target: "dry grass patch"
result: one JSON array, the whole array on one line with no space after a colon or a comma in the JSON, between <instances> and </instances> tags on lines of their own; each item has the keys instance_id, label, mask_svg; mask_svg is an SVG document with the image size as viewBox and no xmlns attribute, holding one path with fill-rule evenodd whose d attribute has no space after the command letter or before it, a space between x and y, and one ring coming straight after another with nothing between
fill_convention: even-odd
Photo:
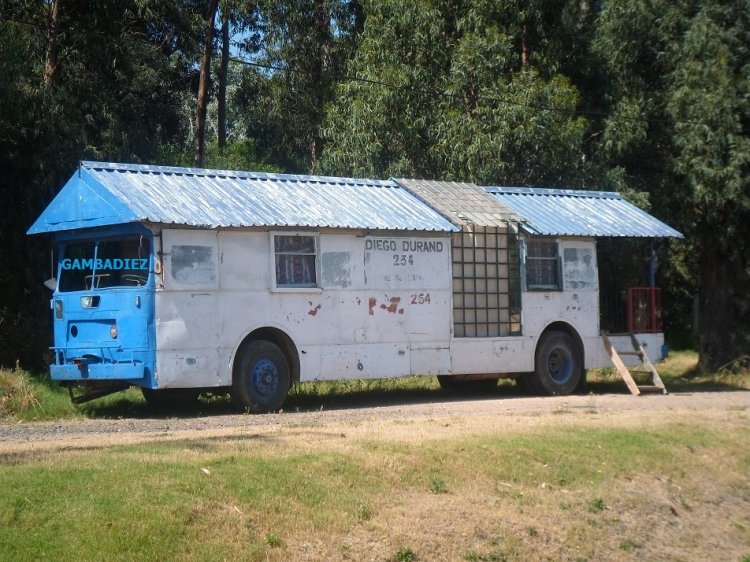
<instances>
[{"instance_id":1,"label":"dry grass patch","mask_svg":"<svg viewBox=\"0 0 750 562\"><path fill-rule=\"evenodd\" d=\"M10 370L4 369L0 369L0 419L5 418L14 417L22 412L30 410L37 410L42 411L42 406L40 402L35 388L29 380L28 374L18 369Z\"/></svg>"}]
</instances>

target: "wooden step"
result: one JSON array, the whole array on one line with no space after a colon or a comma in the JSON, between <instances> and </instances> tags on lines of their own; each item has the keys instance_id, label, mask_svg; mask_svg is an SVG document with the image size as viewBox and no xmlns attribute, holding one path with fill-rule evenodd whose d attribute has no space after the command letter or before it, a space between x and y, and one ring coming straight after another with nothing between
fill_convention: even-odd
<instances>
[{"instance_id":1,"label":"wooden step","mask_svg":"<svg viewBox=\"0 0 750 562\"><path fill-rule=\"evenodd\" d=\"M667 394L667 391L656 370L652 364L637 338L632 333L623 335L629 335L632 345L631 350L620 351L614 348L608 337L613 335L602 331L601 335L605 348L609 356L620 375L630 391L634 395L640 395L642 392ZM634 380L632 375L637 373L649 375L651 384L640 385ZM629 356L638 357L640 361L640 365L636 366L626 366L623 362L621 356Z\"/></svg>"},{"instance_id":2,"label":"wooden step","mask_svg":"<svg viewBox=\"0 0 750 562\"><path fill-rule=\"evenodd\" d=\"M665 388L657 385L638 385L638 387L639 391L644 392L666 393L666 392Z\"/></svg>"},{"instance_id":3,"label":"wooden step","mask_svg":"<svg viewBox=\"0 0 750 562\"><path fill-rule=\"evenodd\" d=\"M643 355L644 354L640 351L621 351L617 350L617 353L621 356L633 356L642 357Z\"/></svg>"}]
</instances>

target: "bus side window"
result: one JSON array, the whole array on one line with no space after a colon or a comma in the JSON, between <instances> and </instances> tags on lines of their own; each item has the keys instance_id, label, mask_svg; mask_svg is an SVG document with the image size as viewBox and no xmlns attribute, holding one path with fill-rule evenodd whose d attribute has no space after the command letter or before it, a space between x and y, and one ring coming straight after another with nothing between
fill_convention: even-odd
<instances>
[{"instance_id":1,"label":"bus side window","mask_svg":"<svg viewBox=\"0 0 750 562\"><path fill-rule=\"evenodd\" d=\"M216 280L216 267L213 258L213 247L209 246L187 245L173 245L171 253L171 276L177 283L185 285L210 285Z\"/></svg>"}]
</instances>

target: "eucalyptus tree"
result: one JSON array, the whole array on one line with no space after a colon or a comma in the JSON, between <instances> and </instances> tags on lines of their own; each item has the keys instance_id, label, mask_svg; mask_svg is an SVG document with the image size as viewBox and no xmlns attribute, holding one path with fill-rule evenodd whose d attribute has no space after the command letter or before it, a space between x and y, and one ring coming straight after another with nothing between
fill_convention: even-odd
<instances>
[{"instance_id":1,"label":"eucalyptus tree","mask_svg":"<svg viewBox=\"0 0 750 562\"><path fill-rule=\"evenodd\" d=\"M47 345L48 297L40 282L48 276L47 241L26 238L25 231L82 159L141 161L158 160L164 144L184 134L178 101L189 83L192 70L195 14L189 1L168 4L139 0L87 2L80 0L8 0L0 5L0 165L3 171L0 181L0 306L0 364L11 365L19 358L23 364L41 363Z\"/></svg>"},{"instance_id":2,"label":"eucalyptus tree","mask_svg":"<svg viewBox=\"0 0 750 562\"><path fill-rule=\"evenodd\" d=\"M654 210L683 230L688 238L688 248L672 254L680 257L678 271L673 271L672 284L697 284L700 296L700 339L701 367L711 371L750 354L750 227L750 17L750 1L690 0L670 1L620 0L605 3L596 37L595 48L608 70L612 113L606 124L602 149L611 166L620 166L631 180L650 192Z\"/></svg>"},{"instance_id":3,"label":"eucalyptus tree","mask_svg":"<svg viewBox=\"0 0 750 562\"><path fill-rule=\"evenodd\" d=\"M266 0L259 3L259 39L255 53L249 53L250 59L234 101L245 114L246 137L257 141L259 148L273 164L289 171L316 172L323 147L323 141L319 132L327 104L332 101L335 90L361 30L363 15L360 0Z\"/></svg>"},{"instance_id":4,"label":"eucalyptus tree","mask_svg":"<svg viewBox=\"0 0 750 562\"><path fill-rule=\"evenodd\" d=\"M581 99L574 82L561 71L569 66L577 51L563 47L575 44L575 27L587 24L588 7L581 2L539 2L499 3L487 0L456 2L445 0L406 1L386 0L366 4L365 26L355 55L347 70L348 79L340 85L322 128L327 142L323 160L326 171L344 174L382 176L399 175L521 184L578 184L586 177L583 144L588 122L575 114Z\"/></svg>"}]
</instances>

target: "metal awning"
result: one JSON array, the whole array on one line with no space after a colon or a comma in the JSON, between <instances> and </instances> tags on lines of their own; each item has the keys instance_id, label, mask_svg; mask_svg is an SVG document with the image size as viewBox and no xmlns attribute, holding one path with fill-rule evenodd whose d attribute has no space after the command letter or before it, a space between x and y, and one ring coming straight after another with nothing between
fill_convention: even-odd
<instances>
[{"instance_id":1,"label":"metal awning","mask_svg":"<svg viewBox=\"0 0 750 562\"><path fill-rule=\"evenodd\" d=\"M210 228L231 227L279 227L338 228L451 232L458 229L433 209L393 181L314 176L275 174L90 162L84 162L29 230L28 235L110 225L143 222Z\"/></svg>"},{"instance_id":2,"label":"metal awning","mask_svg":"<svg viewBox=\"0 0 750 562\"><path fill-rule=\"evenodd\" d=\"M482 188L472 183L463 182L407 179L395 178L396 182L446 217L454 224L458 226L469 224L488 227L507 227L509 222L518 222L520 217L500 201L490 195Z\"/></svg>"},{"instance_id":3,"label":"metal awning","mask_svg":"<svg viewBox=\"0 0 750 562\"><path fill-rule=\"evenodd\" d=\"M613 192L568 190L489 186L484 189L523 218L520 227L531 234L555 236L606 237L639 237L654 238L665 237L684 238L681 233L627 201L620 194Z\"/></svg>"}]
</instances>

